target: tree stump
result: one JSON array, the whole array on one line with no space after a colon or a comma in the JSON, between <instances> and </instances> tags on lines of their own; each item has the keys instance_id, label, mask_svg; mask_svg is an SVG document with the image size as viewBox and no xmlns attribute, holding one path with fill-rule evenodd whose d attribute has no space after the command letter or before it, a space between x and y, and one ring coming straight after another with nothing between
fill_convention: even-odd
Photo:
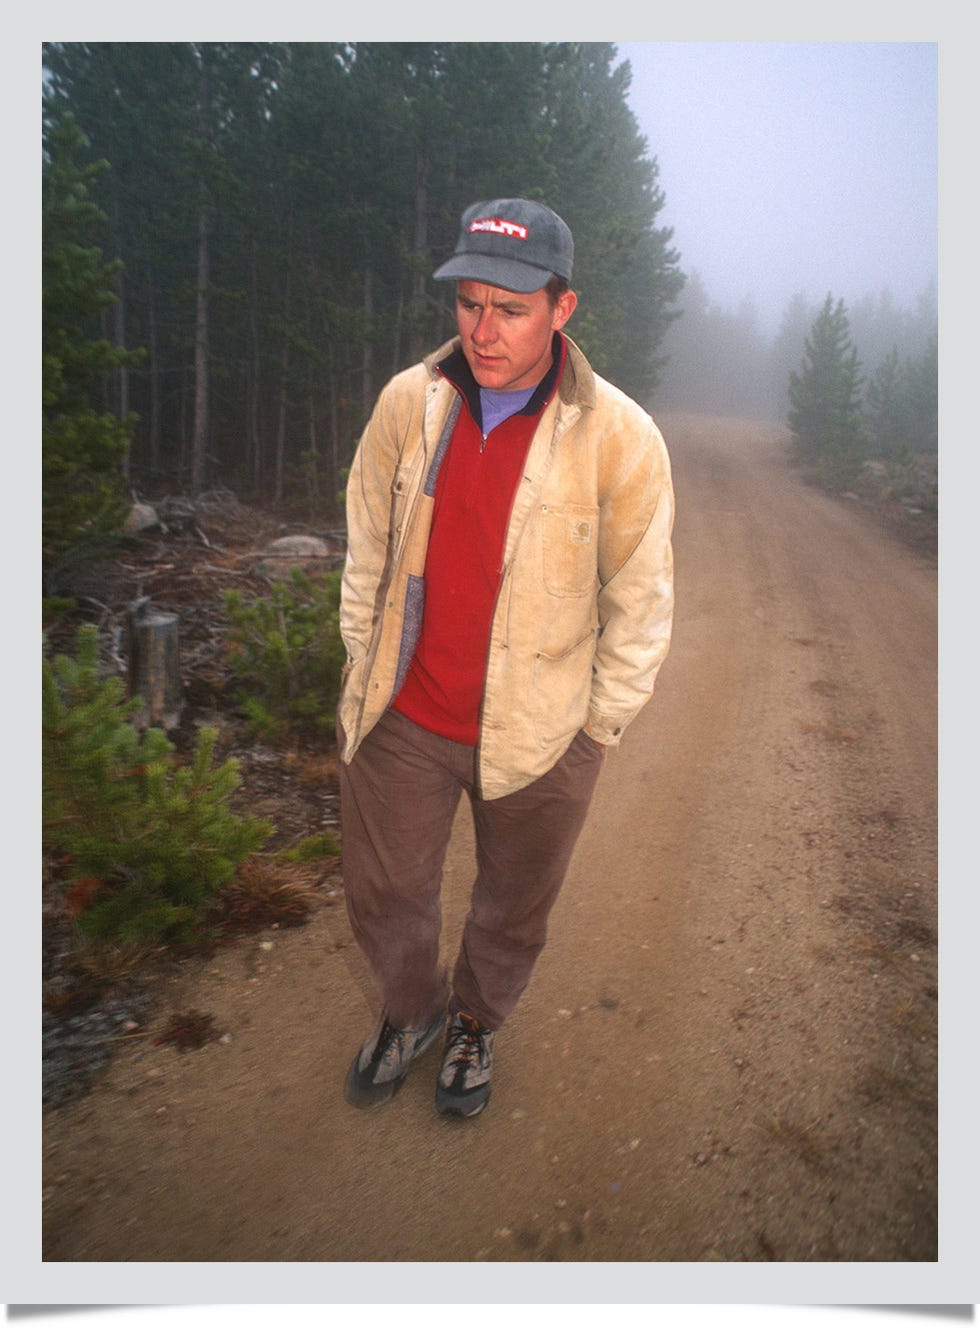
<instances>
[{"instance_id":1,"label":"tree stump","mask_svg":"<svg viewBox=\"0 0 980 1330\"><path fill-rule=\"evenodd\" d=\"M144 706L134 717L134 723L141 728L149 726L171 729L177 725L183 706L183 699L179 668L179 618L177 614L154 611L147 599L143 598L130 607L127 618L129 645L128 691L131 698L139 698Z\"/></svg>"}]
</instances>

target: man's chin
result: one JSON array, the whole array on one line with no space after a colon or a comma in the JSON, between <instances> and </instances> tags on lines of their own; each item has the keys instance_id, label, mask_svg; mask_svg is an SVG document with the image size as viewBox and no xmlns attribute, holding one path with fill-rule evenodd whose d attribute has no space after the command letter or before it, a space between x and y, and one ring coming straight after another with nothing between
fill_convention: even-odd
<instances>
[{"instance_id":1,"label":"man's chin","mask_svg":"<svg viewBox=\"0 0 980 1330\"><path fill-rule=\"evenodd\" d=\"M470 367L476 381L482 388L499 388L506 379L507 367L503 360L486 362L477 360L470 360Z\"/></svg>"}]
</instances>

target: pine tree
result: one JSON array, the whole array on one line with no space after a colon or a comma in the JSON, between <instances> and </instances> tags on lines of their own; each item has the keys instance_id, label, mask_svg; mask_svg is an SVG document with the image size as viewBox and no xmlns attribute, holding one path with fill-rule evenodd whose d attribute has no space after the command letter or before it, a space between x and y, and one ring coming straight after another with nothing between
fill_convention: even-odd
<instances>
[{"instance_id":1,"label":"pine tree","mask_svg":"<svg viewBox=\"0 0 980 1330\"><path fill-rule=\"evenodd\" d=\"M340 574L334 572L315 580L295 568L289 582L274 582L268 597L246 602L240 592L233 590L225 593L225 606L230 626L229 663L238 684L241 706L256 732L269 737L293 732L332 735L345 651L339 629Z\"/></svg>"},{"instance_id":2,"label":"pine tree","mask_svg":"<svg viewBox=\"0 0 980 1330\"><path fill-rule=\"evenodd\" d=\"M89 183L106 165L82 162L87 140L69 115L49 136L44 166L42 208L43 238L42 406L43 554L49 585L58 578L68 554L81 544L116 528L124 511L122 463L134 426L134 418L121 419L102 407L99 398L101 376L134 358L98 334L98 314L113 303L112 281L119 265L104 260L99 241L105 217L89 196Z\"/></svg>"},{"instance_id":3,"label":"pine tree","mask_svg":"<svg viewBox=\"0 0 980 1330\"><path fill-rule=\"evenodd\" d=\"M910 446L915 453L934 454L938 452L938 334L933 332L922 354L906 363L906 377L908 402Z\"/></svg>"},{"instance_id":4,"label":"pine tree","mask_svg":"<svg viewBox=\"0 0 980 1330\"><path fill-rule=\"evenodd\" d=\"M659 181L659 166L639 128L627 98L632 75L628 61L614 67L616 48L613 43L552 43L546 47L547 71L545 118L551 130L545 150L554 184L541 196L567 221L575 237L574 285L581 303L568 330L597 370L642 402L656 389L663 367L662 342L678 311L672 308L685 284L671 228L655 225L666 200Z\"/></svg>"},{"instance_id":5,"label":"pine tree","mask_svg":"<svg viewBox=\"0 0 980 1330\"><path fill-rule=\"evenodd\" d=\"M861 392L863 381L856 349L852 343L847 312L843 300L834 301L829 293L805 343L805 354L799 373L791 372L789 388L790 409L788 421L800 459L813 469L818 478L830 488L842 489L853 483L864 463L868 447L862 417Z\"/></svg>"},{"instance_id":6,"label":"pine tree","mask_svg":"<svg viewBox=\"0 0 980 1330\"><path fill-rule=\"evenodd\" d=\"M176 762L172 745L161 729L138 732L130 722L139 700L125 701L122 680L99 675L97 631L89 625L79 631L77 658L61 656L43 666L42 717L43 838L45 849L65 864L68 895L83 931L93 936L181 941L193 938L214 895L233 878L240 863L264 843L272 827L254 818L234 815L227 802L240 782L235 759L213 766L216 732L203 729L189 764Z\"/></svg>"},{"instance_id":7,"label":"pine tree","mask_svg":"<svg viewBox=\"0 0 980 1330\"><path fill-rule=\"evenodd\" d=\"M893 347L872 376L867 387L867 422L870 450L875 457L894 458L910 452L908 386L907 377L903 374L897 347Z\"/></svg>"}]
</instances>

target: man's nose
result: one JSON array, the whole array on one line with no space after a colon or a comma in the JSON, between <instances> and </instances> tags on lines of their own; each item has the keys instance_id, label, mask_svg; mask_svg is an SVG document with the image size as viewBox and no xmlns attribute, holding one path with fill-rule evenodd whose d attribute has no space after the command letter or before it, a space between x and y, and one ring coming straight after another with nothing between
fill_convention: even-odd
<instances>
[{"instance_id":1,"label":"man's nose","mask_svg":"<svg viewBox=\"0 0 980 1330\"><path fill-rule=\"evenodd\" d=\"M495 338L496 334L491 311L483 310L472 332L472 340L479 345L489 345Z\"/></svg>"}]
</instances>

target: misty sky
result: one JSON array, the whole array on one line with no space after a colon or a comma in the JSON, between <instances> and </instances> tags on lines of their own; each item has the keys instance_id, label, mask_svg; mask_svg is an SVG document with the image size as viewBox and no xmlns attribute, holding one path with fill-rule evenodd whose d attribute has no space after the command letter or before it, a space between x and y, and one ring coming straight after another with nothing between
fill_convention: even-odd
<instances>
[{"instance_id":1,"label":"misty sky","mask_svg":"<svg viewBox=\"0 0 980 1330\"><path fill-rule=\"evenodd\" d=\"M733 308L749 295L765 331L773 331L790 296L801 290L817 304L830 292L849 306L867 293L889 288L897 304L910 306L937 274L938 49L936 43L744 42L616 43L634 73L629 102L658 165L666 202L657 222L672 227L683 271L698 271L713 302Z\"/></svg>"}]
</instances>

